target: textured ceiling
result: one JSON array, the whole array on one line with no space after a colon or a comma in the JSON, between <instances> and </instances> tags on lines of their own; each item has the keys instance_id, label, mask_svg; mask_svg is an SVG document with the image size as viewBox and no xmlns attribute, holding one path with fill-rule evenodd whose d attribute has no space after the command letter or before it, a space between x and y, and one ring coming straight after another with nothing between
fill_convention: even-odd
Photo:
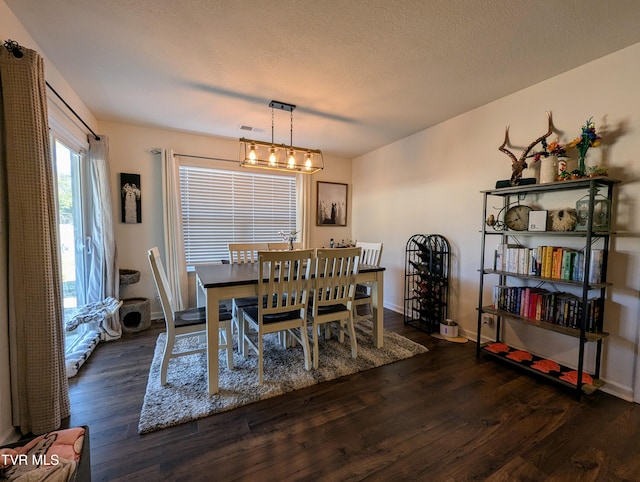
<instances>
[{"instance_id":1,"label":"textured ceiling","mask_svg":"<svg viewBox=\"0 0 640 482\"><path fill-rule=\"evenodd\" d=\"M42 49L99 120L118 121L235 138L245 136L263 140L271 139L271 110L267 104L273 99L298 105L294 113L294 144L319 149L343 157L352 158L640 41L640 0L298 0L4 0ZM289 142L289 112L275 112L275 142ZM242 125L256 127L253 133L240 130Z\"/></svg>"}]
</instances>

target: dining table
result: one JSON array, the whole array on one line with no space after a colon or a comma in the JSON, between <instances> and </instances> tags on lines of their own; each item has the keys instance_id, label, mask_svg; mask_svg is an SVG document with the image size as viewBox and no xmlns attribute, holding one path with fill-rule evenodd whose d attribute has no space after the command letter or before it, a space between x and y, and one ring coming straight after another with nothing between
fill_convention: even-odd
<instances>
[{"instance_id":1,"label":"dining table","mask_svg":"<svg viewBox=\"0 0 640 482\"><path fill-rule=\"evenodd\" d=\"M242 264L216 264L195 266L197 285L197 300L198 306L206 306L207 346L207 379L208 391L210 395L218 393L219 387L219 360L218 356L219 344L219 303L222 301L258 295L259 263L246 263ZM384 267L367 265L360 265L355 280L359 284L370 283L373 313L373 343L378 348L383 347L383 283Z\"/></svg>"}]
</instances>

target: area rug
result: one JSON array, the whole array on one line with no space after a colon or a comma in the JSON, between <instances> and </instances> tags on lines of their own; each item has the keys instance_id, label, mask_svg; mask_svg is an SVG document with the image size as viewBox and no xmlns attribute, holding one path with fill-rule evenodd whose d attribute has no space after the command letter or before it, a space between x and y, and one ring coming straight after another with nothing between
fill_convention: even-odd
<instances>
[{"instance_id":1,"label":"area rug","mask_svg":"<svg viewBox=\"0 0 640 482\"><path fill-rule=\"evenodd\" d=\"M384 331L383 349L373 347L372 324L368 320L355 324L358 343L358 358L352 359L348 338L342 345L335 337L329 340L319 339L319 368L308 372L304 368L303 353L301 345L286 349L279 344L276 335L265 336L264 367L264 385L258 385L257 355L252 354L244 358L234 351L234 370L227 370L226 351L220 351L219 357L220 369L219 394L208 395L206 380L206 354L199 354L170 359L166 386L160 386L160 366L165 340L165 333L159 334L150 371L138 428L139 433L143 434L229 410L288 392L394 362L427 352L427 348L393 332ZM196 337L180 340L181 349L194 346L199 342Z\"/></svg>"}]
</instances>

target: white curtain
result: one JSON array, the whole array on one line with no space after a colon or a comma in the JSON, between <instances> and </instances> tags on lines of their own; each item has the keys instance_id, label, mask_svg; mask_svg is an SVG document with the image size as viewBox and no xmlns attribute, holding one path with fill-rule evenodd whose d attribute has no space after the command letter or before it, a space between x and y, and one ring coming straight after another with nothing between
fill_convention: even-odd
<instances>
[{"instance_id":1,"label":"white curtain","mask_svg":"<svg viewBox=\"0 0 640 482\"><path fill-rule=\"evenodd\" d=\"M88 232L91 239L87 246L89 250L87 276L87 285L86 298L82 304L103 301L108 297L119 298L119 272L117 266L117 252L114 234L114 213L112 203L110 177L108 137L100 136L98 140L93 136L89 136L89 148L87 176L89 185L90 201L86 209L90 222L88 228ZM117 310L114 315L105 317L100 325L101 339L105 341L119 339L123 333Z\"/></svg>"},{"instance_id":2,"label":"white curtain","mask_svg":"<svg viewBox=\"0 0 640 482\"><path fill-rule=\"evenodd\" d=\"M163 173L162 180L164 229L165 253L165 261L166 271L174 303L174 309L183 311L187 306L188 284L184 243L180 197L179 164L175 158L173 150L167 149L162 151Z\"/></svg>"},{"instance_id":3,"label":"white curtain","mask_svg":"<svg viewBox=\"0 0 640 482\"><path fill-rule=\"evenodd\" d=\"M296 174L296 187L298 211L298 225L301 231L300 235L298 239L302 241L304 248L308 248L310 241L310 234L315 210L311 202L311 176L303 174Z\"/></svg>"}]
</instances>

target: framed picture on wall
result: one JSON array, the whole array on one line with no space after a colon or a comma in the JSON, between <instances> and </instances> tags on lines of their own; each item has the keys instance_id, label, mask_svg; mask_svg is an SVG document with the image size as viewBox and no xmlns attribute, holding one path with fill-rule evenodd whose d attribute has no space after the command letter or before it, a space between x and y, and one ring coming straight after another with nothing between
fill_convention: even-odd
<instances>
[{"instance_id":1,"label":"framed picture on wall","mask_svg":"<svg viewBox=\"0 0 640 482\"><path fill-rule=\"evenodd\" d=\"M327 182L317 181L317 226L347 226L347 201L348 185L340 183Z\"/></svg>"},{"instance_id":2,"label":"framed picture on wall","mask_svg":"<svg viewBox=\"0 0 640 482\"><path fill-rule=\"evenodd\" d=\"M140 175L136 174L120 173L121 197L121 214L123 223L141 223L141 194Z\"/></svg>"}]
</instances>

